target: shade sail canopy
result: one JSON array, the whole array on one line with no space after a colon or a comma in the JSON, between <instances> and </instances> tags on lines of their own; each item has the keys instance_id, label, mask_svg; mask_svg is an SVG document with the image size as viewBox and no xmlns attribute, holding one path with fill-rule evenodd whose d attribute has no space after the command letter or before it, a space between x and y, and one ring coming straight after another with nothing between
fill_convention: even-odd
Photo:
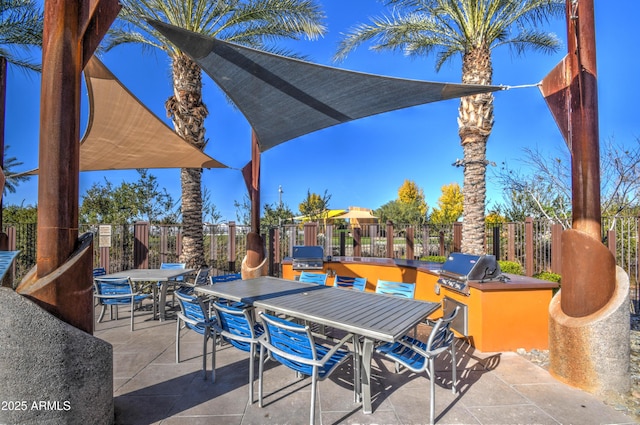
<instances>
[{"instance_id":1,"label":"shade sail canopy","mask_svg":"<svg viewBox=\"0 0 640 425\"><path fill-rule=\"evenodd\" d=\"M349 211L343 214L334 217L334 218L339 219L378 219L368 210L349 210Z\"/></svg>"},{"instance_id":2,"label":"shade sail canopy","mask_svg":"<svg viewBox=\"0 0 640 425\"><path fill-rule=\"evenodd\" d=\"M90 60L84 70L89 96L89 119L88 126L80 146L80 171L101 170L115 170L145 168L226 168L226 166L201 151L184 140L147 108L94 56Z\"/></svg>"},{"instance_id":3,"label":"shade sail canopy","mask_svg":"<svg viewBox=\"0 0 640 425\"><path fill-rule=\"evenodd\" d=\"M151 24L176 46L195 60L198 64L223 90L243 113L258 136L260 149L264 151L286 141L327 127L380 113L437 101L505 89L499 86L456 84L401 79L349 71L320 65L263 52L201 35L165 23L149 20Z\"/></svg>"}]
</instances>

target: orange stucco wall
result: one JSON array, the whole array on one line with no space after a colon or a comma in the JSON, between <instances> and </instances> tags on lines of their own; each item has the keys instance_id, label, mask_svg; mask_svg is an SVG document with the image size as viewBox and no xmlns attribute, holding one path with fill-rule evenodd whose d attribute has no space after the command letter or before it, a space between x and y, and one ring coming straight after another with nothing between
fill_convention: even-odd
<instances>
[{"instance_id":1,"label":"orange stucco wall","mask_svg":"<svg viewBox=\"0 0 640 425\"><path fill-rule=\"evenodd\" d=\"M377 279L408 282L416 282L415 298L440 303L445 296L468 306L468 342L482 352L514 351L519 348L544 350L548 348L548 307L552 297L555 284L530 278L520 278L511 283L475 284L471 287L469 296L457 293L437 284L438 274L427 269L397 265L391 260L382 259L378 261L339 261L325 262L323 270L317 272L367 278L367 291L374 291ZM292 270L291 262L284 261L282 265L283 278L293 279L301 272ZM327 285L333 285L333 277L328 277ZM438 317L442 314L441 310L434 313L434 317Z\"/></svg>"}]
</instances>

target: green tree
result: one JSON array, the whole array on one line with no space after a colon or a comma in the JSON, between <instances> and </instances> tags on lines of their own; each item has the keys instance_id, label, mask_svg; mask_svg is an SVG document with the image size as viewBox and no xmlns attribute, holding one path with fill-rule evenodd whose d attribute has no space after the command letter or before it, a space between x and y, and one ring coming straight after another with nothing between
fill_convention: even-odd
<instances>
[{"instance_id":1,"label":"green tree","mask_svg":"<svg viewBox=\"0 0 640 425\"><path fill-rule=\"evenodd\" d=\"M0 4L0 60L5 61L21 69L40 72L41 68L40 62L30 59L30 47L41 47L44 17L43 13L38 6L39 2L32 0L2 0Z\"/></svg>"},{"instance_id":2,"label":"green tree","mask_svg":"<svg viewBox=\"0 0 640 425\"><path fill-rule=\"evenodd\" d=\"M7 152L10 146L6 144L4 152L3 170L5 177L5 185L3 195L5 195L8 193L15 193L18 185L22 182L28 180L31 176L26 175L14 172L14 168L24 164L15 157L7 157Z\"/></svg>"},{"instance_id":3,"label":"green tree","mask_svg":"<svg viewBox=\"0 0 640 425\"><path fill-rule=\"evenodd\" d=\"M299 205L299 210L302 216L307 216L312 221L317 221L326 218L326 213L329 208L329 203L331 196L325 190L323 195L312 193L308 190L306 198Z\"/></svg>"},{"instance_id":4,"label":"green tree","mask_svg":"<svg viewBox=\"0 0 640 425\"><path fill-rule=\"evenodd\" d=\"M37 223L37 206L8 205L3 208L2 215L3 223L12 224L33 224Z\"/></svg>"},{"instance_id":5,"label":"green tree","mask_svg":"<svg viewBox=\"0 0 640 425\"><path fill-rule=\"evenodd\" d=\"M275 203L271 204L264 204L264 212L263 216L261 220L261 232L266 233L269 228L276 227L283 223L290 222L292 221L294 215L290 208L286 204L280 203L278 204Z\"/></svg>"},{"instance_id":6,"label":"green tree","mask_svg":"<svg viewBox=\"0 0 640 425\"><path fill-rule=\"evenodd\" d=\"M102 223L111 224L124 224L142 220L157 223L175 223L174 201L165 189L159 188L156 177L148 173L147 169L138 169L139 180L133 183L123 182L117 188L105 178L105 184L94 183L87 191L82 198L79 214L81 223L92 224Z\"/></svg>"},{"instance_id":7,"label":"green tree","mask_svg":"<svg viewBox=\"0 0 640 425\"><path fill-rule=\"evenodd\" d=\"M105 46L107 50L124 43L135 43L157 48L167 53L172 62L173 94L165 104L168 114L172 119L176 132L187 141L202 151L206 145L204 121L209 113L202 100L202 71L193 60L170 43L146 22L147 18L165 22L198 33L266 50L274 50L269 43L281 39L314 38L323 34L325 29L321 22L324 16L318 5L311 0L222 0L218 1L202 0L120 0L123 7L118 20L112 28ZM191 267L204 265L204 254L202 216L202 169L181 169L183 236L183 251L180 259Z\"/></svg>"},{"instance_id":8,"label":"green tree","mask_svg":"<svg viewBox=\"0 0 640 425\"><path fill-rule=\"evenodd\" d=\"M452 184L442 186L441 191L442 193L437 202L438 207L434 208L429 220L435 224L447 224L456 222L462 216L463 210L463 197L462 192L458 183L450 183Z\"/></svg>"},{"instance_id":9,"label":"green tree","mask_svg":"<svg viewBox=\"0 0 640 425\"><path fill-rule=\"evenodd\" d=\"M406 205L410 205L413 208L417 208L419 217L426 217L428 210L428 206L425 200L424 191L414 181L406 179L398 190L398 201Z\"/></svg>"},{"instance_id":10,"label":"green tree","mask_svg":"<svg viewBox=\"0 0 640 425\"><path fill-rule=\"evenodd\" d=\"M560 44L555 35L543 32L538 27L553 16L563 16L565 9L565 0L387 0L386 4L394 9L391 15L372 19L372 23L355 26L345 37L338 48L336 59L344 58L351 51L364 42L371 42L374 50L400 50L410 56L436 55L436 70L455 56L460 55L462 59L462 83L491 85L492 81L493 67L491 59L492 51L496 48L505 45L512 47L516 54L521 54L530 49L546 52L555 52ZM463 185L464 201L462 251L475 254L484 254L485 226L484 217L486 198L486 144L493 126L493 97L490 93L461 98L458 121L460 139L464 154L464 181Z\"/></svg>"}]
</instances>

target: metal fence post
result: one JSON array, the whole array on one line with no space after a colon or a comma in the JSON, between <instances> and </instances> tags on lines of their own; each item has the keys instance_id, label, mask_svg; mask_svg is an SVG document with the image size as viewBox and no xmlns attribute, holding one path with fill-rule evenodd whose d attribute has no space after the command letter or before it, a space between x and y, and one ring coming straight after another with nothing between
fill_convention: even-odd
<instances>
[{"instance_id":1,"label":"metal fence post","mask_svg":"<svg viewBox=\"0 0 640 425\"><path fill-rule=\"evenodd\" d=\"M462 230L462 224L463 223L457 222L453 224L453 247L452 251L455 252L461 252Z\"/></svg>"},{"instance_id":2,"label":"metal fence post","mask_svg":"<svg viewBox=\"0 0 640 425\"><path fill-rule=\"evenodd\" d=\"M234 221L230 221L228 225L228 262L230 271L235 271L236 251L236 225Z\"/></svg>"},{"instance_id":3,"label":"metal fence post","mask_svg":"<svg viewBox=\"0 0 640 425\"><path fill-rule=\"evenodd\" d=\"M136 222L134 225L134 268L148 268L149 264L149 222Z\"/></svg>"},{"instance_id":4,"label":"metal fence post","mask_svg":"<svg viewBox=\"0 0 640 425\"><path fill-rule=\"evenodd\" d=\"M308 222L304 224L303 230L304 236L304 246L313 246L317 245L317 229L318 225L317 222Z\"/></svg>"},{"instance_id":5,"label":"metal fence post","mask_svg":"<svg viewBox=\"0 0 640 425\"><path fill-rule=\"evenodd\" d=\"M530 216L525 219L525 274L528 276L532 276L534 273L533 267L534 263L534 251L533 228L533 220Z\"/></svg>"},{"instance_id":6,"label":"metal fence post","mask_svg":"<svg viewBox=\"0 0 640 425\"><path fill-rule=\"evenodd\" d=\"M361 228L359 227L355 227L352 229L353 235L353 255L357 257L361 257Z\"/></svg>"},{"instance_id":7,"label":"metal fence post","mask_svg":"<svg viewBox=\"0 0 640 425\"><path fill-rule=\"evenodd\" d=\"M551 272L555 273L560 275L562 270L561 266L562 262L561 247L561 238L563 229L561 224L556 223L551 226L551 230L552 234L551 239Z\"/></svg>"},{"instance_id":8,"label":"metal fence post","mask_svg":"<svg viewBox=\"0 0 640 425\"><path fill-rule=\"evenodd\" d=\"M386 257L389 258L394 258L394 228L392 220L388 220L386 226Z\"/></svg>"},{"instance_id":9,"label":"metal fence post","mask_svg":"<svg viewBox=\"0 0 640 425\"><path fill-rule=\"evenodd\" d=\"M406 242L406 259L413 260L414 258L414 227L410 226L406 228L405 240Z\"/></svg>"}]
</instances>

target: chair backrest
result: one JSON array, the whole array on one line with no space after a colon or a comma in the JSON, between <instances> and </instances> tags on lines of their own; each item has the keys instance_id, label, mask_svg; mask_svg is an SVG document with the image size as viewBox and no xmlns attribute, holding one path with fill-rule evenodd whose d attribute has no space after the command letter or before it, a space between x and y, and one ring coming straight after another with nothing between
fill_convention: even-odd
<instances>
[{"instance_id":1,"label":"chair backrest","mask_svg":"<svg viewBox=\"0 0 640 425\"><path fill-rule=\"evenodd\" d=\"M445 350L450 346L454 339L454 334L450 327L452 322L458 314L460 307L456 305L456 308L445 317L438 319L433 326L427 342L426 350L434 354L438 353Z\"/></svg>"},{"instance_id":2,"label":"chair backrest","mask_svg":"<svg viewBox=\"0 0 640 425\"><path fill-rule=\"evenodd\" d=\"M230 274L227 274L215 276L210 276L211 285L212 284L222 282L226 282L236 280L240 280L242 277L240 273L234 273Z\"/></svg>"},{"instance_id":3,"label":"chair backrest","mask_svg":"<svg viewBox=\"0 0 640 425\"><path fill-rule=\"evenodd\" d=\"M261 335L257 335L250 309L246 309L221 304L217 302L213 304L214 310L218 320L219 326L222 330L223 338L237 348L249 352L251 348L251 342L255 343L257 337Z\"/></svg>"},{"instance_id":4,"label":"chair backrest","mask_svg":"<svg viewBox=\"0 0 640 425\"><path fill-rule=\"evenodd\" d=\"M209 321L208 309L201 298L194 295L193 292L193 288L180 288L175 293L179 303L181 311L180 313L187 326L197 332L202 333L204 332L205 328L202 324Z\"/></svg>"},{"instance_id":5,"label":"chair backrest","mask_svg":"<svg viewBox=\"0 0 640 425\"><path fill-rule=\"evenodd\" d=\"M335 275L334 286L338 287L349 288L364 291L366 284L367 279L363 277L355 277L343 276Z\"/></svg>"},{"instance_id":6,"label":"chair backrest","mask_svg":"<svg viewBox=\"0 0 640 425\"><path fill-rule=\"evenodd\" d=\"M193 283L196 285L205 285L209 283L209 274L210 270L208 267L204 267L199 269L197 273Z\"/></svg>"},{"instance_id":7,"label":"chair backrest","mask_svg":"<svg viewBox=\"0 0 640 425\"><path fill-rule=\"evenodd\" d=\"M93 269L93 276L96 277L106 275L106 269L103 267L98 267Z\"/></svg>"},{"instance_id":8,"label":"chair backrest","mask_svg":"<svg viewBox=\"0 0 640 425\"><path fill-rule=\"evenodd\" d=\"M131 302L131 297L133 294L133 290L131 282L128 277L118 278L104 278L96 277L94 280L94 287L96 295L115 297L113 298L100 298L99 300L101 304L122 304ZM120 296L123 298L116 298Z\"/></svg>"},{"instance_id":9,"label":"chair backrest","mask_svg":"<svg viewBox=\"0 0 640 425\"><path fill-rule=\"evenodd\" d=\"M313 369L311 365L302 363L299 361L317 360L317 355L314 340L309 327L299 324L274 316L269 315L261 311L259 314L264 326L267 344L274 348L269 348L270 354L273 358L288 367L305 375L313 375Z\"/></svg>"},{"instance_id":10,"label":"chair backrest","mask_svg":"<svg viewBox=\"0 0 640 425\"><path fill-rule=\"evenodd\" d=\"M186 267L186 263L161 263L160 269L185 269ZM180 276L176 278L175 277L175 281L184 281L184 276Z\"/></svg>"},{"instance_id":11,"label":"chair backrest","mask_svg":"<svg viewBox=\"0 0 640 425\"><path fill-rule=\"evenodd\" d=\"M415 283L393 282L395 281L378 280L375 293L386 294L409 298L414 298L415 290Z\"/></svg>"},{"instance_id":12,"label":"chair backrest","mask_svg":"<svg viewBox=\"0 0 640 425\"><path fill-rule=\"evenodd\" d=\"M320 285L326 285L327 275L326 273L314 273L302 271L299 277L300 282L312 283Z\"/></svg>"}]
</instances>

